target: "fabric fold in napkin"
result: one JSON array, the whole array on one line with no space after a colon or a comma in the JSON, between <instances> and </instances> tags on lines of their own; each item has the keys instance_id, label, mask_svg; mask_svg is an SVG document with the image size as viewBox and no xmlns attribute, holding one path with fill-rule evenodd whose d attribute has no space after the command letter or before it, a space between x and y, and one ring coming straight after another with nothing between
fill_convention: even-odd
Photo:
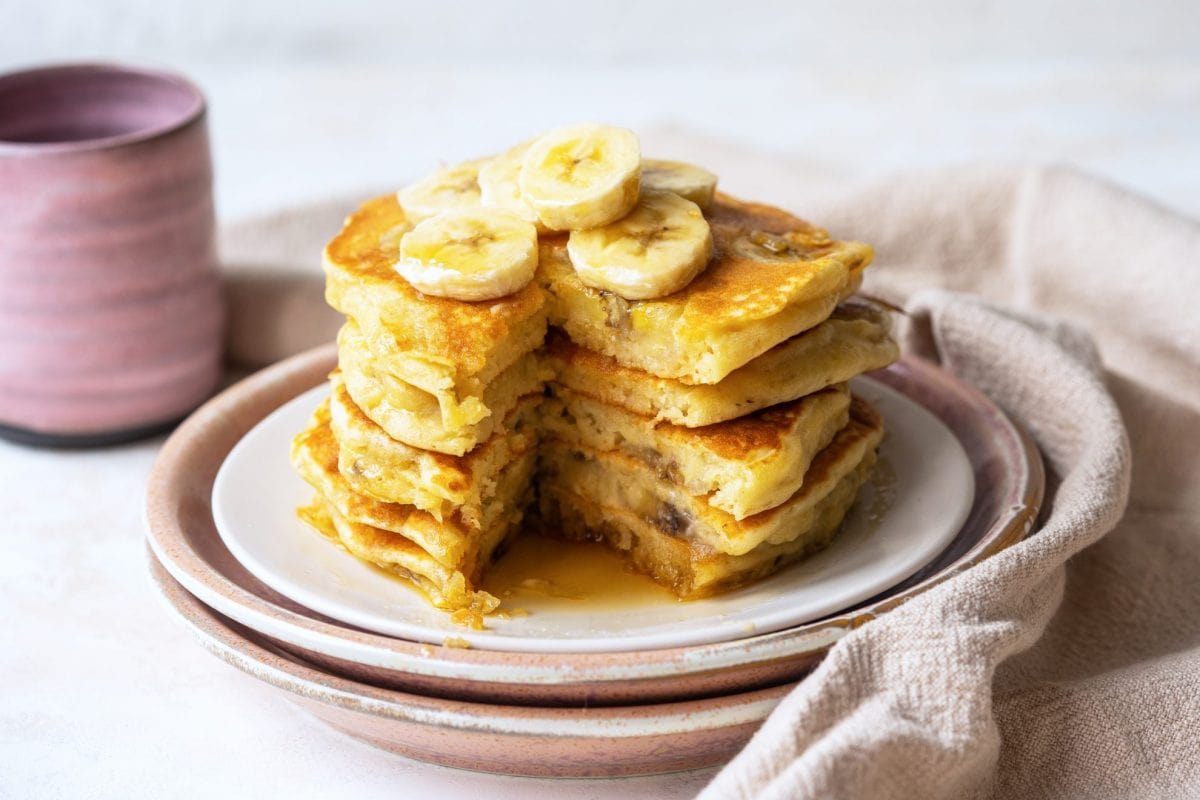
<instances>
[{"instance_id":1,"label":"fabric fold in napkin","mask_svg":"<svg viewBox=\"0 0 1200 800\"><path fill-rule=\"evenodd\" d=\"M883 624L869 623L843 639L809 678L782 703L745 750L709 787L703 797L963 797L989 785L1002 745L992 712L992 687L996 669L1006 658L1031 646L1062 599L1065 560L1112 529L1126 505L1131 455L1120 413L1105 387L1091 342L1072 328L1026 321L965 295L927 290L910 300L906 350L932 358L984 391L1024 425L1041 447L1048 470L1059 482L1034 536L887 614Z\"/></svg>"},{"instance_id":2,"label":"fabric fold in napkin","mask_svg":"<svg viewBox=\"0 0 1200 800\"><path fill-rule=\"evenodd\" d=\"M928 357L983 390L1032 434L1044 454L1049 478L1045 509L1031 537L848 635L775 711L751 742L705 789L704 798L1200 797L1200 334L1200 225L1103 182L1062 168L967 167L911 174L847 188L822 171L669 131L645 136L655 150L710 166L730 193L782 205L840 235L873 243L878 254L864 290L906 308L900 330L906 351ZM337 318L320 304L320 248L355 202L337 200L226 228L223 241L232 311L230 358L257 365L332 338Z\"/></svg>"}]
</instances>

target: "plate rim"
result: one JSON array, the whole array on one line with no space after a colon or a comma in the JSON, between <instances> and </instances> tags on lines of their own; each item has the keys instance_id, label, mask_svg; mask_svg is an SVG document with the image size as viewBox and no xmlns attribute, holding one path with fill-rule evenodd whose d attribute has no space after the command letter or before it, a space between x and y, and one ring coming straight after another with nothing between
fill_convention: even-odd
<instances>
[{"instance_id":1,"label":"plate rim","mask_svg":"<svg viewBox=\"0 0 1200 800\"><path fill-rule=\"evenodd\" d=\"M211 482L220 463L246 431L281 404L320 383L336 363L336 345L328 344L300 353L256 373L231 386L193 413L165 443L152 469L148 484L145 523L148 544L165 569L189 592L206 605L253 630L302 649L309 649L368 666L429 677L498 684L561 685L677 677L683 668L690 674L716 673L736 667L782 659L816 659L844 634L1021 540L1033 528L1045 490L1041 456L1029 435L975 388L929 362L907 355L886 370L913 381L930 375L992 418L992 424L1005 432L1011 461L1024 469L1008 517L995 519L969 548L948 565L902 589L871 598L850 610L796 627L722 643L651 650L563 654L435 647L420 643L366 631L285 608L238 585L192 548L179 518L180 504L201 500L209 508L204 534L219 538L211 519ZM218 453L215 467L198 481L187 469L202 447Z\"/></svg>"},{"instance_id":2,"label":"plate rim","mask_svg":"<svg viewBox=\"0 0 1200 800\"><path fill-rule=\"evenodd\" d=\"M379 687L315 667L301 658L280 649L269 638L227 619L187 592L148 551L147 561L158 599L206 650L249 677L261 681L327 725L365 743L412 758L444 766L516 776L551 778L611 778L660 774L722 765L741 748L796 685L795 681L707 696L652 703L639 702L596 708L586 704L542 706L471 701Z\"/></svg>"},{"instance_id":3,"label":"plate rim","mask_svg":"<svg viewBox=\"0 0 1200 800\"><path fill-rule=\"evenodd\" d=\"M188 626L210 652L249 675L298 696L378 716L495 734L562 735L537 723L560 722L564 718L578 715L582 709L569 706L516 705L430 696L362 683L349 677L329 673L255 639L255 632L241 633L222 615L188 592L149 551L149 572L158 594L176 616ZM794 682L707 697L658 703L638 703L587 708L587 723L597 723L590 735L634 738L675 733L761 722L787 693L796 686ZM604 726L607 721L649 720L667 727L651 730ZM722 713L741 706L741 714ZM496 724L501 719L510 720L511 727ZM572 735L586 735L577 729Z\"/></svg>"}]
</instances>

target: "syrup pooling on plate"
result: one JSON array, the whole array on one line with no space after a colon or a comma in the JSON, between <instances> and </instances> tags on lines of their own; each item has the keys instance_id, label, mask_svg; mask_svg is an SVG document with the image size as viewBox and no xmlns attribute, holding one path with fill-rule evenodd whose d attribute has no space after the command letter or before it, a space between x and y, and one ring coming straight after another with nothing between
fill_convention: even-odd
<instances>
[{"instance_id":1,"label":"syrup pooling on plate","mask_svg":"<svg viewBox=\"0 0 1200 800\"><path fill-rule=\"evenodd\" d=\"M613 552L596 542L567 541L534 534L518 537L489 570L483 582L483 588L502 600L502 609L511 612L526 610L532 601L541 611L552 608L585 609L589 613L602 613L607 610L635 608L639 606L679 602L672 593L646 576L633 571Z\"/></svg>"}]
</instances>

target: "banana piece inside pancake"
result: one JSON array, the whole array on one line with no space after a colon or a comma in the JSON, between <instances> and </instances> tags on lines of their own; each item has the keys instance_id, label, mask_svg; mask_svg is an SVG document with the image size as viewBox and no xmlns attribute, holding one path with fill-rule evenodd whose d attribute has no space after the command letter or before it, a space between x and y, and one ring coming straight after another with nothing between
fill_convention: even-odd
<instances>
[{"instance_id":1,"label":"banana piece inside pancake","mask_svg":"<svg viewBox=\"0 0 1200 800\"><path fill-rule=\"evenodd\" d=\"M545 529L567 538L591 541L600 539L619 552L636 569L650 575L684 599L696 599L745 586L829 545L862 485L866 482L877 457L874 450L868 450L859 463L808 510L805 526L792 531L790 540L763 543L741 556L719 552L678 535L678 521L674 516L646 517L626 507L605 504L594 493L559 484L548 484L539 490L539 516Z\"/></svg>"},{"instance_id":2,"label":"banana piece inside pancake","mask_svg":"<svg viewBox=\"0 0 1200 800\"><path fill-rule=\"evenodd\" d=\"M811 462L849 422L850 393L844 383L798 399L712 426L688 428L654 420L590 398L555 384L542 410L542 426L546 437L570 446L575 445L603 453L617 452L644 462L662 481L674 484L739 520L784 503L804 484Z\"/></svg>"},{"instance_id":3,"label":"banana piece inside pancake","mask_svg":"<svg viewBox=\"0 0 1200 800\"><path fill-rule=\"evenodd\" d=\"M656 469L642 460L618 451L603 452L551 440L541 448L540 487L585 494L594 502L606 507L620 508L653 523L666 533L685 539L699 549L738 556L747 554L764 543L787 543L812 525L819 503L879 445L883 435L882 418L864 401L854 398L849 422L817 456L810 466L800 489L779 505L739 520L688 492L684 486L660 478Z\"/></svg>"}]
</instances>

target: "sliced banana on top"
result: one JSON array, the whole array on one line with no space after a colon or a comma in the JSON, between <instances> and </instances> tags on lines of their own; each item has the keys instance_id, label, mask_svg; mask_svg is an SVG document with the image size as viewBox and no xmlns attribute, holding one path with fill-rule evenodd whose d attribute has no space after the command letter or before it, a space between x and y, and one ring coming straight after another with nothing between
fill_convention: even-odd
<instances>
[{"instance_id":1,"label":"sliced banana on top","mask_svg":"<svg viewBox=\"0 0 1200 800\"><path fill-rule=\"evenodd\" d=\"M542 232L550 231L541 222L535 210L524 198L520 189L519 180L525 155L531 143L527 142L511 149L489 160L480 167L478 174L478 183L481 201L484 206L493 207L506 211L534 224Z\"/></svg>"},{"instance_id":2,"label":"sliced banana on top","mask_svg":"<svg viewBox=\"0 0 1200 800\"><path fill-rule=\"evenodd\" d=\"M640 202L627 216L605 227L571 232L568 242L568 254L581 281L589 286L610 291L629 300L651 299L668 295L684 287L704 269L713 253L713 239L709 225L696 203L669 192L643 192Z\"/></svg>"},{"instance_id":3,"label":"sliced banana on top","mask_svg":"<svg viewBox=\"0 0 1200 800\"><path fill-rule=\"evenodd\" d=\"M398 191L397 200L408 216L414 220L424 219L447 209L476 207L480 205L480 189L478 176L481 168L488 160L483 159L465 162L438 170L432 174Z\"/></svg>"},{"instance_id":4,"label":"sliced banana on top","mask_svg":"<svg viewBox=\"0 0 1200 800\"><path fill-rule=\"evenodd\" d=\"M703 210L707 210L712 204L718 179L716 175L700 167L683 162L653 159L644 159L642 163L641 181L642 189L652 191L670 191L695 203Z\"/></svg>"},{"instance_id":5,"label":"sliced banana on top","mask_svg":"<svg viewBox=\"0 0 1200 800\"><path fill-rule=\"evenodd\" d=\"M603 226L626 215L637 203L640 187L640 145L635 133L626 129L594 124L582 124L555 129L534 141L527 150L519 177L519 185L523 198L534 210L543 224L551 230L579 230Z\"/></svg>"},{"instance_id":6,"label":"sliced banana on top","mask_svg":"<svg viewBox=\"0 0 1200 800\"><path fill-rule=\"evenodd\" d=\"M538 262L537 232L532 224L509 213L493 209L475 208L446 210L419 223L400 240L400 259L394 267L414 287L425 294L467 301L491 300L512 294L524 288L533 278Z\"/></svg>"}]
</instances>

